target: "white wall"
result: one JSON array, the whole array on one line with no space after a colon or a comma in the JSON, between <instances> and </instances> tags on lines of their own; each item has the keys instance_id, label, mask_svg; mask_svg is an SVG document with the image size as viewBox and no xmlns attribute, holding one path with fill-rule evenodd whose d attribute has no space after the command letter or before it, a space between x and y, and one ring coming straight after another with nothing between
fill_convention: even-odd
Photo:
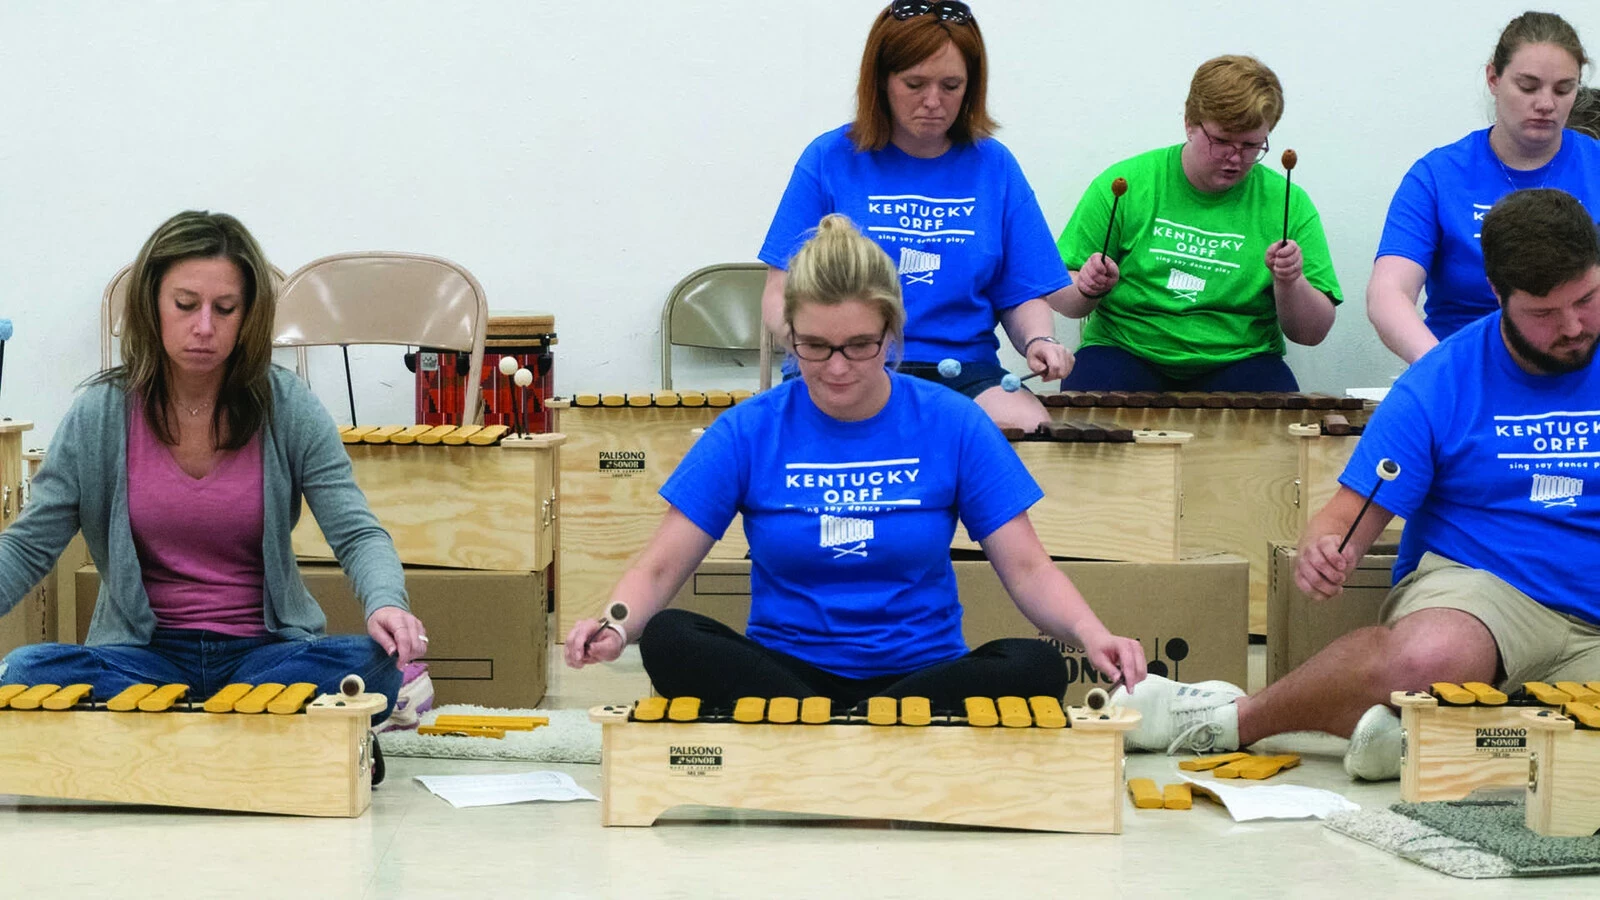
<instances>
[{"instance_id":1,"label":"white wall","mask_svg":"<svg viewBox=\"0 0 1600 900\"><path fill-rule=\"evenodd\" d=\"M578 0L123 3L58 0L0 5L0 314L16 320L0 392L0 414L38 423L30 446L46 442L79 382L98 367L98 301L105 282L162 219L181 208L211 208L239 215L285 271L328 252L402 248L454 258L480 277L494 311L541 310L556 314L558 390L644 390L658 384L658 318L664 295L681 275L708 262L753 259L795 158L810 138L850 117L858 54L878 0L601 2ZM1308 390L1386 383L1401 367L1378 343L1363 315L1363 290L1389 196L1412 159L1489 121L1481 69L1501 26L1527 2L1194 2L1070 3L1059 0L978 0L993 68L990 105L1058 230L1093 174L1126 155L1181 139L1181 104L1194 66L1219 52L1253 52L1274 67L1286 85L1287 111L1271 142L1299 151L1296 178L1320 206L1348 302L1323 347L1292 350L1290 361ZM363 421L409 421L412 385L395 349L357 351L357 404ZM682 356L681 387L753 383L753 375L709 354ZM317 388L338 418L348 419L336 350L317 363ZM1553 5L1600 51L1600 3L1560 0Z\"/></svg>"}]
</instances>

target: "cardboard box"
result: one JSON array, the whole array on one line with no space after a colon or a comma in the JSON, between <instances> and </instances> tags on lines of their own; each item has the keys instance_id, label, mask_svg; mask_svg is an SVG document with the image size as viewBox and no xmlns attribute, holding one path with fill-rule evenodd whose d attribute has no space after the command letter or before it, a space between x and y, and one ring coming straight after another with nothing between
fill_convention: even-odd
<instances>
[{"instance_id":1,"label":"cardboard box","mask_svg":"<svg viewBox=\"0 0 1600 900\"><path fill-rule=\"evenodd\" d=\"M1078 587L1110 631L1141 640L1152 672L1186 682L1219 679L1243 686L1247 679L1249 575L1248 562L1240 556L1216 554L1169 562L1153 563L1063 561L1056 564ZM964 635L970 647L998 638L1039 636L1037 630L1019 612L990 564L982 558L962 558L953 563L964 610ZM742 632L748 620L750 563L746 560L706 560L673 601L675 606L708 615ZM1106 680L1088 664L1080 648L1057 644L1068 666L1069 681L1066 702L1078 704L1089 689Z\"/></svg>"},{"instance_id":2,"label":"cardboard box","mask_svg":"<svg viewBox=\"0 0 1600 900\"><path fill-rule=\"evenodd\" d=\"M1266 682L1271 683L1301 664L1337 638L1355 629L1379 623L1379 611L1391 588L1392 572L1397 550L1395 545L1375 544L1348 579L1343 594L1331 600L1321 601L1300 592L1293 581L1297 555L1295 544L1273 542L1270 549Z\"/></svg>"},{"instance_id":3,"label":"cardboard box","mask_svg":"<svg viewBox=\"0 0 1600 900\"><path fill-rule=\"evenodd\" d=\"M494 707L535 708L545 695L548 646L545 573L406 568L407 587L413 612L424 622L431 640L426 661L436 691L436 703L465 703ZM365 621L349 583L337 564L301 563L301 575L327 616L329 634L365 634ZM84 566L77 574L78 616L82 638L86 634L100 580L93 566Z\"/></svg>"}]
</instances>

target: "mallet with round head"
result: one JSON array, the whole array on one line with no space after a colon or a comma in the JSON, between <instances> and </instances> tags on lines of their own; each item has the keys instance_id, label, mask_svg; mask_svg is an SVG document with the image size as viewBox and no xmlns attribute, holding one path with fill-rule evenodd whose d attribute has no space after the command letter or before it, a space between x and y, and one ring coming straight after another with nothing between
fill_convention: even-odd
<instances>
[{"instance_id":1,"label":"mallet with round head","mask_svg":"<svg viewBox=\"0 0 1600 900\"><path fill-rule=\"evenodd\" d=\"M1372 503L1379 488L1382 484L1395 480L1401 472L1400 466L1391 459L1383 458L1377 463L1376 472L1379 480L1375 482L1357 516L1352 522L1338 548L1341 555L1362 518Z\"/></svg>"},{"instance_id":2,"label":"mallet with round head","mask_svg":"<svg viewBox=\"0 0 1600 900\"><path fill-rule=\"evenodd\" d=\"M1297 152L1292 149L1287 149L1282 153L1281 161L1285 170L1286 184L1285 191L1284 214L1283 243L1287 244L1288 236L1292 177L1292 173L1297 163Z\"/></svg>"},{"instance_id":3,"label":"mallet with round head","mask_svg":"<svg viewBox=\"0 0 1600 900\"><path fill-rule=\"evenodd\" d=\"M1113 196L1113 202L1102 247L1102 257L1108 259L1109 242L1115 221L1120 198L1126 193L1128 187L1125 178L1117 177L1111 182L1111 189Z\"/></svg>"},{"instance_id":4,"label":"mallet with round head","mask_svg":"<svg viewBox=\"0 0 1600 900\"><path fill-rule=\"evenodd\" d=\"M628 643L628 636L623 624L628 618L630 614L628 606L619 600L609 603L604 613L598 618L598 626L585 642L584 652L587 656L589 646L602 631L609 628L618 634L624 646Z\"/></svg>"},{"instance_id":5,"label":"mallet with round head","mask_svg":"<svg viewBox=\"0 0 1600 900\"><path fill-rule=\"evenodd\" d=\"M526 400L527 388L533 383L533 374L528 368L517 368L513 375L513 381L519 389L519 399L518 434L527 434Z\"/></svg>"}]
</instances>

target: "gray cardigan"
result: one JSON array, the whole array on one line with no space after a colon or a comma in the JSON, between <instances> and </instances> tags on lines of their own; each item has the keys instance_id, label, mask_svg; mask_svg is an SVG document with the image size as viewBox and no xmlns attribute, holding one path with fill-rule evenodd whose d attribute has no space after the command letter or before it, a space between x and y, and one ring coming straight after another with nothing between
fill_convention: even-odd
<instances>
[{"instance_id":1,"label":"gray cardigan","mask_svg":"<svg viewBox=\"0 0 1600 900\"><path fill-rule=\"evenodd\" d=\"M17 521L0 534L0 616L10 610L50 569L73 536L80 528L102 579L86 643L146 645L152 638L157 623L144 587L129 518L127 475L127 399L124 391L106 383L90 386L68 410L32 483L30 500ZM351 464L330 415L299 377L275 365L270 372L274 406L268 426L262 432L264 511L264 627L283 639L307 639L324 634L326 619L300 578L290 535L299 517L302 493L368 615L385 605L408 609L402 567L389 534L381 527L353 479Z\"/></svg>"}]
</instances>

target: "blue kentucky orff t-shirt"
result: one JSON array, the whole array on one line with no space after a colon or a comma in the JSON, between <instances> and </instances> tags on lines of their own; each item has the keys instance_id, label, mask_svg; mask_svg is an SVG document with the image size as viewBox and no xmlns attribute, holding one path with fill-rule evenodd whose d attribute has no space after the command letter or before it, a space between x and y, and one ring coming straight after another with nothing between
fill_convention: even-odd
<instances>
[{"instance_id":1,"label":"blue kentucky orff t-shirt","mask_svg":"<svg viewBox=\"0 0 1600 900\"><path fill-rule=\"evenodd\" d=\"M783 270L825 214L842 213L881 245L898 267L906 313L904 359L932 363L945 359L998 364L995 328L1001 312L1071 284L1036 198L1013 155L993 138L954 146L936 159L912 157L892 144L879 151L856 151L845 126L820 136L807 147L797 163L758 257L769 265Z\"/></svg>"},{"instance_id":2,"label":"blue kentucky orff t-shirt","mask_svg":"<svg viewBox=\"0 0 1600 900\"><path fill-rule=\"evenodd\" d=\"M1364 497L1377 479L1375 469L1381 458L1390 457L1402 467L1398 478L1380 487L1373 502L1407 519L1393 573L1396 582L1414 570L1426 550L1464 565L1492 573L1549 608L1600 624L1600 597L1596 594L1592 566L1600 551L1600 364L1562 375L1531 375L1514 362L1500 333L1502 315L1497 312L1471 324L1435 348L1404 372L1373 416L1339 481Z\"/></svg>"},{"instance_id":3,"label":"blue kentucky orff t-shirt","mask_svg":"<svg viewBox=\"0 0 1600 900\"><path fill-rule=\"evenodd\" d=\"M1502 164L1489 145L1489 128L1432 151L1412 165L1392 199L1376 257L1397 256L1414 261L1427 271L1424 308L1427 326L1440 340L1499 308L1486 277L1480 237L1482 219L1497 200L1514 190L1546 187L1564 190L1579 199L1594 217L1600 214L1600 141L1578 132L1563 131L1561 148L1550 162L1536 170L1518 171Z\"/></svg>"},{"instance_id":4,"label":"blue kentucky orff t-shirt","mask_svg":"<svg viewBox=\"0 0 1600 900\"><path fill-rule=\"evenodd\" d=\"M891 372L891 397L882 411L867 420L842 423L815 407L802 379L784 383L723 413L697 442L660 491L662 496L706 533L720 539L736 513L742 514L751 552L751 607L746 635L759 643L843 676L857 678L906 673L963 656L962 616L949 549L958 517L974 539L981 540L1037 502L1043 494L993 422L974 402L944 386Z\"/></svg>"}]
</instances>

